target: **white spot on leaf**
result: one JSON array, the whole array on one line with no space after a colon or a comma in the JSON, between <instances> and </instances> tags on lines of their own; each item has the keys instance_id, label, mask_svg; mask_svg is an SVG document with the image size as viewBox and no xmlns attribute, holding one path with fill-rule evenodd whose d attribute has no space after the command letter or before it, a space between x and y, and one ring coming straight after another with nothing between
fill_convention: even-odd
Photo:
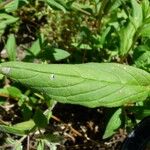
<instances>
[{"instance_id":1,"label":"white spot on leaf","mask_svg":"<svg viewBox=\"0 0 150 150\"><path fill-rule=\"evenodd\" d=\"M53 74L50 75L50 80L54 80L55 79L55 75Z\"/></svg>"},{"instance_id":2,"label":"white spot on leaf","mask_svg":"<svg viewBox=\"0 0 150 150\"><path fill-rule=\"evenodd\" d=\"M3 68L2 69L2 73L6 74L6 75L10 73L10 68L5 67Z\"/></svg>"},{"instance_id":3,"label":"white spot on leaf","mask_svg":"<svg viewBox=\"0 0 150 150\"><path fill-rule=\"evenodd\" d=\"M125 70L128 68L124 67Z\"/></svg>"}]
</instances>

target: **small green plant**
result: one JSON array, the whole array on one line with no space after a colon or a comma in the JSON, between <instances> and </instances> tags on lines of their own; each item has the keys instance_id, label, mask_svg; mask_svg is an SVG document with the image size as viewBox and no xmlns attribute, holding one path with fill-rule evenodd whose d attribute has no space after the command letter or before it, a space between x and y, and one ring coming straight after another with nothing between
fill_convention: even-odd
<instances>
[{"instance_id":1,"label":"small green plant","mask_svg":"<svg viewBox=\"0 0 150 150\"><path fill-rule=\"evenodd\" d=\"M0 122L0 130L4 133L9 133L7 137L3 138L2 145L12 147L19 150L23 149L23 144L26 138L28 142L31 136L35 136L35 147L39 150L48 147L55 150L64 137L59 134L55 134L48 130L49 123L53 117L53 109L57 102L67 104L77 104L75 107L82 106L91 109L95 109L98 107L106 107L111 110L111 114L107 121L104 133L102 138L107 139L114 135L119 128L123 128L130 131L134 125L142 119L150 114L149 100L150 86L150 63L149 59L150 53L150 4L149 0L90 0L85 1L75 0L37 0L33 1L27 0L7 0L9 1L0 0L0 48L1 52L0 65L0 78L1 82L0 95L0 107L5 111L2 111ZM11 110L11 108L17 108L12 114L12 119L3 119L3 116ZM80 133L73 130L76 134L80 135ZM20 137L16 139L13 135Z\"/></svg>"}]
</instances>

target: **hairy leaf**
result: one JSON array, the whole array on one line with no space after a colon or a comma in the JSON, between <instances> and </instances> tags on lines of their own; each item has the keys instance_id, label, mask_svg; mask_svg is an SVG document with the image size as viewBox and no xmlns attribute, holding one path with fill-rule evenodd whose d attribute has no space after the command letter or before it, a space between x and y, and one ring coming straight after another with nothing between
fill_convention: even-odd
<instances>
[{"instance_id":1,"label":"hairy leaf","mask_svg":"<svg viewBox=\"0 0 150 150\"><path fill-rule=\"evenodd\" d=\"M96 107L101 106L114 107L144 100L148 97L150 89L149 85L150 83L150 74L142 70L129 66L119 64L111 63L93 63L70 65L72 64L53 64L49 65L45 64L23 63L19 62L9 62L7 63L2 63L0 67L0 72L5 75L18 82L46 95L55 100L62 103L66 103L77 104L89 107Z\"/></svg>"}]
</instances>

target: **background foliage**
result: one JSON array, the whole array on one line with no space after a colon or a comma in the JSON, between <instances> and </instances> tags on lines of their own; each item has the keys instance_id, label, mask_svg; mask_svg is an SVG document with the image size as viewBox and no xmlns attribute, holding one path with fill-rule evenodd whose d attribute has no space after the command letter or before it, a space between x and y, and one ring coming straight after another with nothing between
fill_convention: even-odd
<instances>
[{"instance_id":1,"label":"background foliage","mask_svg":"<svg viewBox=\"0 0 150 150\"><path fill-rule=\"evenodd\" d=\"M13 61L20 61L40 63L61 63L74 64L90 62L116 62L141 68L149 72L150 60L150 4L149 0L85 0L37 0L33 1L29 0L0 0L0 45L1 55L0 62ZM9 80L1 75L0 102L1 114L0 121L1 123L0 130L8 134L3 134L1 145L15 147L15 149L22 149L23 145L30 145L22 143L30 137L30 134L34 136L33 140L37 149L42 149L46 146L56 149L56 145L60 145L63 140L60 134L55 135L52 131L48 132L47 126L51 117L54 117L51 112L52 108L50 103L43 102L43 96ZM108 110L113 112L111 116L106 119L108 122L103 138L107 138L114 134L115 132L120 126L130 131L134 124L149 114L149 101L144 101L121 108L117 108ZM112 120L118 117L115 125ZM13 135L19 135L17 139ZM130 108L132 105L132 113Z\"/></svg>"}]
</instances>

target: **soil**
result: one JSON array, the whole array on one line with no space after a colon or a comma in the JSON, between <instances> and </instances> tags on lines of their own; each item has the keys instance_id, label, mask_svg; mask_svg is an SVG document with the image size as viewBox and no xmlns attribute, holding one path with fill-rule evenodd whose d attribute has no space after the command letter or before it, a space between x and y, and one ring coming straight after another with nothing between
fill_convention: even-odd
<instances>
[{"instance_id":1,"label":"soil","mask_svg":"<svg viewBox=\"0 0 150 150\"><path fill-rule=\"evenodd\" d=\"M64 141L63 145L58 146L58 150L64 150L62 149L69 150L98 150L119 150L126 136L126 131L123 129L119 129L114 136L108 139L104 140L102 138L103 134L105 130L106 124L111 111L106 108L101 108L91 109L83 107L82 106L57 104L53 111L53 115L60 119L58 120L55 118L52 119L51 124L55 127L55 131L57 130L60 134L64 136Z\"/></svg>"},{"instance_id":2,"label":"soil","mask_svg":"<svg viewBox=\"0 0 150 150\"><path fill-rule=\"evenodd\" d=\"M121 129L118 130L114 136L108 139L103 140L102 137L110 114L111 115L111 111L107 108L98 108L92 109L76 105L60 104L59 103L54 107L53 111L53 115L48 126L45 131L45 134L50 133L51 133L63 136L62 137L61 143L57 146L57 150L119 150L126 136L127 135L125 130ZM21 119L19 107L13 102L14 106L13 106L8 110L7 111L2 108L0 108L0 112L2 116L1 120L12 122L17 122ZM15 136L2 133L0 133L0 150L5 150L2 145L5 140L6 136L8 136L12 138L13 139L20 139L20 137ZM36 143L35 145L36 135L34 134L30 136L30 150L36 150ZM24 148L26 150L28 146L27 145L27 140L26 138L23 142ZM5 145L7 150L11 150L12 148L7 147L7 145ZM45 149L49 150L48 148Z\"/></svg>"}]
</instances>

